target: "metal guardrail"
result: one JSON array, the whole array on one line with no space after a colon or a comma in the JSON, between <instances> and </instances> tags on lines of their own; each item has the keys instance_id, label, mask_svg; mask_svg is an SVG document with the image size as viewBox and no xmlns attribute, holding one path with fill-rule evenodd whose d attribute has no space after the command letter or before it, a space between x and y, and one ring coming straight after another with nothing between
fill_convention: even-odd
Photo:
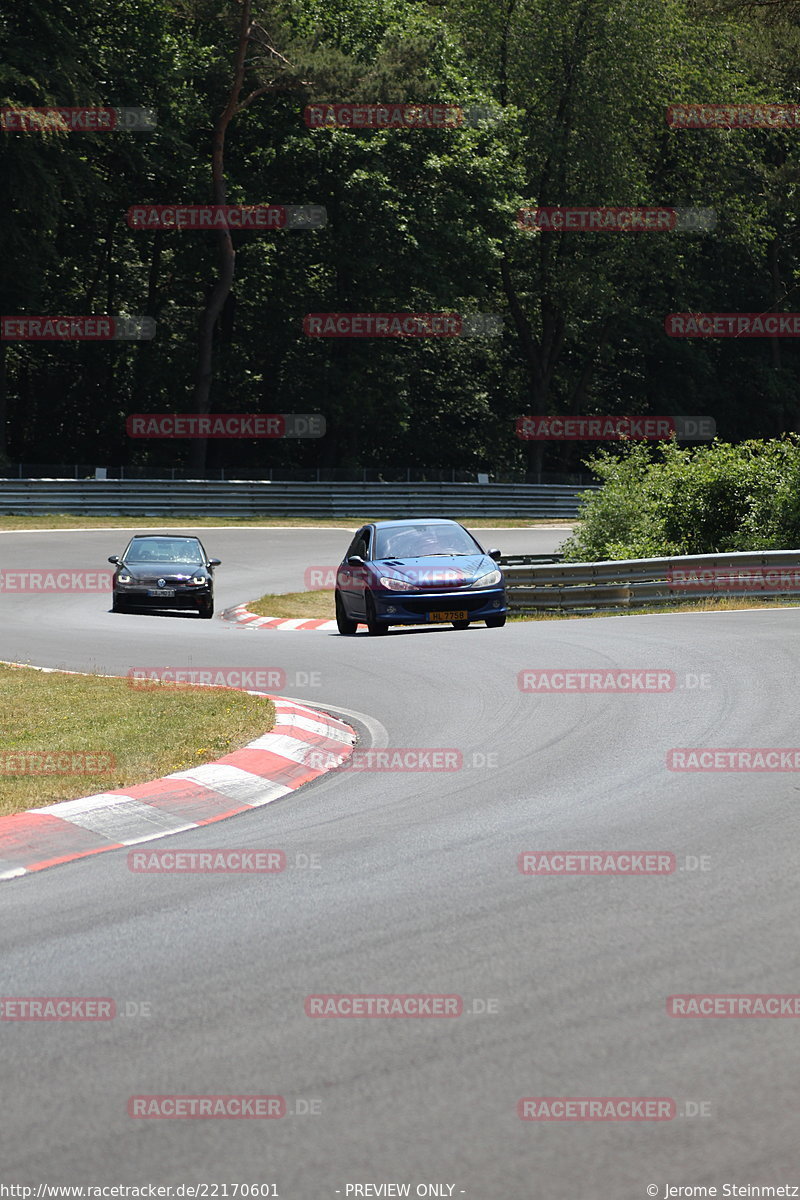
<instances>
[{"instance_id":1,"label":"metal guardrail","mask_svg":"<svg viewBox=\"0 0 800 1200\"><path fill-rule=\"evenodd\" d=\"M0 514L46 514L59 513L157 517L226 516L280 516L335 517L363 519L438 516L461 517L518 517L576 519L580 494L588 489L569 485L466 483L310 483L251 481L76 480L30 479L26 480L0 480Z\"/></svg>"},{"instance_id":2,"label":"metal guardrail","mask_svg":"<svg viewBox=\"0 0 800 1200\"><path fill-rule=\"evenodd\" d=\"M530 566L557 563L563 561L563 556L557 552L552 554L530 555L502 555L502 566L504 571L509 567Z\"/></svg>"},{"instance_id":3,"label":"metal guardrail","mask_svg":"<svg viewBox=\"0 0 800 1200\"><path fill-rule=\"evenodd\" d=\"M468 470L385 465L378 467L291 467L273 466L247 467L246 466L206 467L201 478L211 481L231 481L321 483L477 483L488 482L506 484L568 485L575 488L597 486L597 480L585 471L557 472L553 471L523 472L511 469L491 471L487 481L475 470ZM103 467L85 463L55 464L19 463L0 464L0 479L17 480L116 480L134 483L138 480L162 481L187 480L197 478L185 466L149 465L112 465Z\"/></svg>"},{"instance_id":4,"label":"metal guardrail","mask_svg":"<svg viewBox=\"0 0 800 1200\"><path fill-rule=\"evenodd\" d=\"M751 597L787 596L800 598L800 550L779 550L586 563L556 563L536 565L530 561L520 562L521 556L504 558L501 564L506 580L509 605L514 613L531 613L552 610L565 612L626 611L654 603L679 603L687 600L722 596Z\"/></svg>"}]
</instances>

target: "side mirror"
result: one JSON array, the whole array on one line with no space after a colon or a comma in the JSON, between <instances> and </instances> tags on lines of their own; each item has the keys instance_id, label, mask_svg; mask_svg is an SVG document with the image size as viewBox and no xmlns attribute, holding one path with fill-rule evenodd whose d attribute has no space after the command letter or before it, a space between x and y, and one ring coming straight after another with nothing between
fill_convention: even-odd
<instances>
[{"instance_id":1,"label":"side mirror","mask_svg":"<svg viewBox=\"0 0 800 1200\"><path fill-rule=\"evenodd\" d=\"M502 553L498 548L488 549L487 553L490 558L499 563L502 557Z\"/></svg>"},{"instance_id":2,"label":"side mirror","mask_svg":"<svg viewBox=\"0 0 800 1200\"><path fill-rule=\"evenodd\" d=\"M347 564L351 566L365 566L365 560L361 556L357 555L353 555L348 557Z\"/></svg>"},{"instance_id":3,"label":"side mirror","mask_svg":"<svg viewBox=\"0 0 800 1200\"><path fill-rule=\"evenodd\" d=\"M218 558L214 558L208 561L208 567L215 567L221 565L221 560L217 559Z\"/></svg>"},{"instance_id":4,"label":"side mirror","mask_svg":"<svg viewBox=\"0 0 800 1200\"><path fill-rule=\"evenodd\" d=\"M121 564L118 556L108 556L108 562L117 565Z\"/></svg>"}]
</instances>

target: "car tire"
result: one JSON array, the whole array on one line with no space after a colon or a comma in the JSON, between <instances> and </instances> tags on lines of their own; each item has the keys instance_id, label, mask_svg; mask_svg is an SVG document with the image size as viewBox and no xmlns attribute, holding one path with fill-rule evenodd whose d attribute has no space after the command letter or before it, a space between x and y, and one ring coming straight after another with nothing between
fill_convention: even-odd
<instances>
[{"instance_id":1,"label":"car tire","mask_svg":"<svg viewBox=\"0 0 800 1200\"><path fill-rule=\"evenodd\" d=\"M198 612L201 619L212 619L214 614L214 605L213 598L209 598L209 599L201 601Z\"/></svg>"},{"instance_id":2,"label":"car tire","mask_svg":"<svg viewBox=\"0 0 800 1200\"><path fill-rule=\"evenodd\" d=\"M485 618L485 623L488 628L496 628L503 627L506 622L506 614L504 613Z\"/></svg>"},{"instance_id":3,"label":"car tire","mask_svg":"<svg viewBox=\"0 0 800 1200\"><path fill-rule=\"evenodd\" d=\"M346 614L340 594L336 591L335 596L335 617L338 631L341 636L353 636L357 630L357 622L348 618Z\"/></svg>"},{"instance_id":4,"label":"car tire","mask_svg":"<svg viewBox=\"0 0 800 1200\"><path fill-rule=\"evenodd\" d=\"M468 628L471 622L467 619L468 620L459 620L451 622L452 625L455 630L463 630Z\"/></svg>"},{"instance_id":5,"label":"car tire","mask_svg":"<svg viewBox=\"0 0 800 1200\"><path fill-rule=\"evenodd\" d=\"M112 612L119 613L129 611L127 603L119 599L115 593L112 597Z\"/></svg>"},{"instance_id":6,"label":"car tire","mask_svg":"<svg viewBox=\"0 0 800 1200\"><path fill-rule=\"evenodd\" d=\"M369 636L378 636L385 635L388 631L388 626L378 622L373 601L371 596L367 593L366 598L366 620Z\"/></svg>"}]
</instances>

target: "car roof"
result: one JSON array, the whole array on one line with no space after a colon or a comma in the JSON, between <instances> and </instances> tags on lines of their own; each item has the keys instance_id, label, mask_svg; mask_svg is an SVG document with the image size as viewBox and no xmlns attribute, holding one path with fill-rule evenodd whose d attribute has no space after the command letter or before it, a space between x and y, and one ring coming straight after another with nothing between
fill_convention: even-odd
<instances>
[{"instance_id":1,"label":"car roof","mask_svg":"<svg viewBox=\"0 0 800 1200\"><path fill-rule=\"evenodd\" d=\"M376 528L383 528L400 527L419 524L448 526L459 525L456 521L448 519L419 517L400 520L389 520L377 521L370 523Z\"/></svg>"},{"instance_id":2,"label":"car roof","mask_svg":"<svg viewBox=\"0 0 800 1200\"><path fill-rule=\"evenodd\" d=\"M180 534L170 533L168 534L136 534L132 535L130 540L145 539L153 538L162 540L169 539L183 539L199 541L199 537L196 535Z\"/></svg>"}]
</instances>

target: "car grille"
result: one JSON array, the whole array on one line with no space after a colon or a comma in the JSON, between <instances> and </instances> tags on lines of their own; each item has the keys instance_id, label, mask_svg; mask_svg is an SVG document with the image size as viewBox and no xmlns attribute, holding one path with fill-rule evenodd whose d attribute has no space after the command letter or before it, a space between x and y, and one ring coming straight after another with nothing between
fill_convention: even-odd
<instances>
[{"instance_id":1,"label":"car grille","mask_svg":"<svg viewBox=\"0 0 800 1200\"><path fill-rule=\"evenodd\" d=\"M163 574L159 575L154 575L140 576L134 580L134 583L144 586L153 587L159 586L158 581L164 580L163 586L173 586L186 583L189 576L185 575L172 575Z\"/></svg>"},{"instance_id":2,"label":"car grille","mask_svg":"<svg viewBox=\"0 0 800 1200\"><path fill-rule=\"evenodd\" d=\"M450 611L458 609L472 612L484 607L487 601L485 594L474 594L470 595L463 593L443 598L439 596L435 598L414 598L398 597L399 603L410 613L415 615L430 612L437 612Z\"/></svg>"}]
</instances>

